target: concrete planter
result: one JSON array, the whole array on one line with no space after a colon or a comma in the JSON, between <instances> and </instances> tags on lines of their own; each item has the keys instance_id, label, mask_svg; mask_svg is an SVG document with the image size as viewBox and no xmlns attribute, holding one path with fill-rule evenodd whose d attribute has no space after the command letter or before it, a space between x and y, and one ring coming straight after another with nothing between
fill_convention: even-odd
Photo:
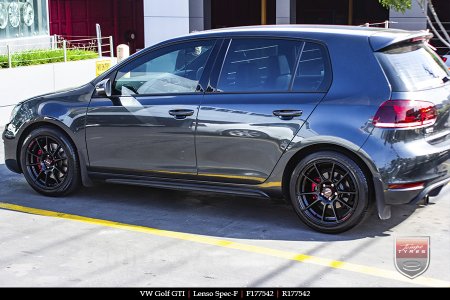
<instances>
[{"instance_id":1,"label":"concrete planter","mask_svg":"<svg viewBox=\"0 0 450 300\"><path fill-rule=\"evenodd\" d=\"M0 69L0 126L5 125L8 121L9 115L15 104L21 101L38 95L52 92L63 89L79 86L88 82L95 78L96 74L96 61L112 60L112 64L116 63L114 58L103 58L101 59L94 59L62 63L58 63L15 68L9 69Z\"/></svg>"}]
</instances>

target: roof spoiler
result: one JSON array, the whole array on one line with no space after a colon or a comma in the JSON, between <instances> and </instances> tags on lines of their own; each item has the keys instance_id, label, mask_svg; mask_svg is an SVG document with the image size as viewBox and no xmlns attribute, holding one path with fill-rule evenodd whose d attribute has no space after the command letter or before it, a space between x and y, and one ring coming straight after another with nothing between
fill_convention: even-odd
<instances>
[{"instance_id":1,"label":"roof spoiler","mask_svg":"<svg viewBox=\"0 0 450 300\"><path fill-rule=\"evenodd\" d=\"M427 31L421 31L415 32L405 31L394 36L394 39L391 32L390 34L389 31L382 31L376 33L369 37L369 41L374 51L380 51L395 44L406 42L429 41L433 36L433 34Z\"/></svg>"}]
</instances>

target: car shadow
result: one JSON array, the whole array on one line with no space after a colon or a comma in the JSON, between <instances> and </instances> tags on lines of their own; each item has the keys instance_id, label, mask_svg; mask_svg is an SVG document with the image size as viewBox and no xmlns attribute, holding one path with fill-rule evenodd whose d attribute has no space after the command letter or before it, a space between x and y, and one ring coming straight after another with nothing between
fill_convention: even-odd
<instances>
[{"instance_id":1,"label":"car shadow","mask_svg":"<svg viewBox=\"0 0 450 300\"><path fill-rule=\"evenodd\" d=\"M347 232L336 235L323 234L315 232L301 222L289 205L268 200L216 194L165 190L141 187L103 184L97 185L91 188L83 188L71 196L59 198L53 198L41 196L31 189L22 175L11 173L4 165L0 165L0 202L72 214L130 224L173 231L226 238L265 240L310 241L333 241L354 240L369 237L390 236L394 227L404 221L415 211L416 207L412 206L393 207L392 218L384 221L379 220L374 209L363 224Z\"/></svg>"}]
</instances>

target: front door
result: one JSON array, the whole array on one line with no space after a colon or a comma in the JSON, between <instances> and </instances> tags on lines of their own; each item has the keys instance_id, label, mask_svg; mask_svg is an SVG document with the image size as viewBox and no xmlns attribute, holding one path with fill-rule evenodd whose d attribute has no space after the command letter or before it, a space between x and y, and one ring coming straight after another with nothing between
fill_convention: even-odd
<instances>
[{"instance_id":1,"label":"front door","mask_svg":"<svg viewBox=\"0 0 450 300\"><path fill-rule=\"evenodd\" d=\"M154 50L135 59L119 69L112 84L113 96L109 98L103 97L93 97L87 114L86 139L91 171L138 173L153 176L164 176L197 175L194 137L198 110L203 94L200 84L207 62L214 46L214 41L202 40L175 44Z\"/></svg>"},{"instance_id":2,"label":"front door","mask_svg":"<svg viewBox=\"0 0 450 300\"><path fill-rule=\"evenodd\" d=\"M212 77L212 88L205 96L199 111L196 140L199 178L207 180L255 184L264 182L269 176L283 153L302 126L307 126L308 117L324 96L330 85L331 77L330 63L325 47L320 44L297 40L261 38L237 38L232 40L228 48L225 44L219 57L225 56L223 65L216 66L217 74Z\"/></svg>"}]
</instances>

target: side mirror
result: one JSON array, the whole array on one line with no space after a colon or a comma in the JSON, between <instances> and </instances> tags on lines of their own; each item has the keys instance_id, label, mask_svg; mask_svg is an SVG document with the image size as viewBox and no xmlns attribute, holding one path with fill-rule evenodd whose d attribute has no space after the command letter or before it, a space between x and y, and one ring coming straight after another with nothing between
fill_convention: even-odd
<instances>
[{"instance_id":1,"label":"side mirror","mask_svg":"<svg viewBox=\"0 0 450 300\"><path fill-rule=\"evenodd\" d=\"M102 96L111 97L112 95L112 89L111 80L109 79L105 79L100 82L96 84L95 89L97 97L98 96Z\"/></svg>"}]
</instances>

